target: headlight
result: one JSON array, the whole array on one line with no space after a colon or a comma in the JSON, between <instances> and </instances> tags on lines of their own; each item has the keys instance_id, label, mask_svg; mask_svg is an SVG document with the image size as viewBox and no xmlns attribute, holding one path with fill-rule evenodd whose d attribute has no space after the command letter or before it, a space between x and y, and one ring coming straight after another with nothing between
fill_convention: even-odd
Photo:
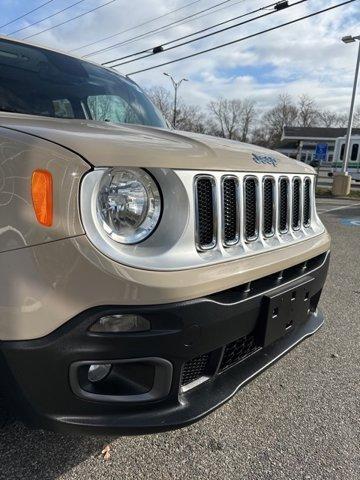
<instances>
[{"instance_id":1,"label":"headlight","mask_svg":"<svg viewBox=\"0 0 360 480\"><path fill-rule=\"evenodd\" d=\"M145 239L155 230L161 214L161 198L159 190L155 182L151 176L141 169L119 168L107 170L100 183L99 191L97 201L97 211L98 217L102 226L105 231L114 241L125 244L135 244Z\"/></svg>"}]
</instances>

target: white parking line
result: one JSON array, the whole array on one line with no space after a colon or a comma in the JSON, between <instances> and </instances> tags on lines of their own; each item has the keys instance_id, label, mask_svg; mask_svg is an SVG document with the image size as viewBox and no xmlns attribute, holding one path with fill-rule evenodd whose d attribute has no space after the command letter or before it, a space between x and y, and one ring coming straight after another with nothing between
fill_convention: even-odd
<instances>
[{"instance_id":1,"label":"white parking line","mask_svg":"<svg viewBox=\"0 0 360 480\"><path fill-rule=\"evenodd\" d=\"M338 210L351 208L356 206L360 206L360 203L354 203L356 204L351 204L343 206L337 207L322 211L318 210L318 213L321 214L322 214Z\"/></svg>"},{"instance_id":2,"label":"white parking line","mask_svg":"<svg viewBox=\"0 0 360 480\"><path fill-rule=\"evenodd\" d=\"M328 210L332 210L332 208L331 209L327 208L331 206L332 205L318 205L317 203L317 212L320 213L324 212ZM345 208L349 205L347 204L345 205L338 205L337 207L333 207L333 208L337 209L339 207L343 207Z\"/></svg>"},{"instance_id":3,"label":"white parking line","mask_svg":"<svg viewBox=\"0 0 360 480\"><path fill-rule=\"evenodd\" d=\"M317 203L317 211L318 213L322 213L328 211L328 210L337 209L339 207L343 207L345 208L349 205L339 205L336 207L328 208L332 205L323 205L325 206L319 205Z\"/></svg>"}]
</instances>

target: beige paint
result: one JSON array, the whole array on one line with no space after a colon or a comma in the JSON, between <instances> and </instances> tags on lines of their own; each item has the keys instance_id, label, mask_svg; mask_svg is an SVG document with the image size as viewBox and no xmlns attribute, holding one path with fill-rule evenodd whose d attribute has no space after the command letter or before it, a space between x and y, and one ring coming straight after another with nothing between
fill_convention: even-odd
<instances>
[{"instance_id":1,"label":"beige paint","mask_svg":"<svg viewBox=\"0 0 360 480\"><path fill-rule=\"evenodd\" d=\"M114 166L134 166L146 168L163 168L234 171L295 173L314 174L314 169L308 165L296 161L276 152L256 146L210 136L162 129L136 125L117 125L106 122L60 119L0 112L0 126L31 134L52 141L80 154L95 167ZM270 155L278 160L278 167L254 163L252 153Z\"/></svg>"},{"instance_id":2,"label":"beige paint","mask_svg":"<svg viewBox=\"0 0 360 480\"><path fill-rule=\"evenodd\" d=\"M314 170L281 154L258 147L207 136L134 125L118 125L101 122L59 119L0 112L0 340L22 340L38 338L50 333L76 315L91 307L101 305L154 305L192 299L237 286L287 268L327 251L331 240L326 232L303 241L274 250L223 263L174 271L155 271L138 269L115 262L98 251L84 233L79 212L79 188L82 177L91 167L134 166L151 169L164 168L185 170L313 174ZM55 224L49 228L37 224L31 203L30 182L32 171L37 168L45 168L54 175ZM278 166L258 164L253 159L253 153L268 155L277 158Z\"/></svg>"},{"instance_id":3,"label":"beige paint","mask_svg":"<svg viewBox=\"0 0 360 480\"><path fill-rule=\"evenodd\" d=\"M0 339L5 340L31 339L44 336L63 324L77 314L91 307L99 305L131 305L162 304L196 298L236 286L292 266L329 250L330 241L328 234L324 234L306 241L271 252L257 255L244 259L196 269L171 272L154 272L126 267L112 261L95 250L85 236L50 243L38 246L0 254L0 269L3 286L0 290Z\"/></svg>"},{"instance_id":4,"label":"beige paint","mask_svg":"<svg viewBox=\"0 0 360 480\"><path fill-rule=\"evenodd\" d=\"M84 233L80 219L78 198L79 192L79 184L82 176L90 167L79 157L65 149L34 137L9 130L0 128L0 252L16 249L78 235ZM36 221L31 198L31 176L33 171L40 168L50 171L53 177L54 199L54 223L52 227L44 227ZM6 280L1 274L1 285Z\"/></svg>"},{"instance_id":5,"label":"beige paint","mask_svg":"<svg viewBox=\"0 0 360 480\"><path fill-rule=\"evenodd\" d=\"M142 127L101 124L34 118L13 114L0 116L0 124L13 122L11 128L0 128L1 181L0 196L2 203L0 210L0 340L16 340L37 338L46 335L86 309L98 305L129 305L160 304L192 299L239 285L302 262L329 249L329 237L326 233L293 245L233 261L180 271L163 272L142 270L122 265L102 255L84 235L79 215L79 184L82 176L89 168L88 164L76 154L52 142L58 142L76 151L92 163L100 166L111 165L166 166L195 168L200 164L203 168L222 170L232 167L249 171L262 170L274 172L290 171L305 172L307 167L274 153L280 160L279 167L257 165L251 158L251 151L263 151L246 145L203 137L199 140L190 139L188 135ZM37 224L32 208L29 185L32 171L36 168L46 168L52 172L55 180L55 225L48 229ZM18 129L29 130L27 134L13 130L15 121ZM49 136L50 142L37 137Z\"/></svg>"}]
</instances>

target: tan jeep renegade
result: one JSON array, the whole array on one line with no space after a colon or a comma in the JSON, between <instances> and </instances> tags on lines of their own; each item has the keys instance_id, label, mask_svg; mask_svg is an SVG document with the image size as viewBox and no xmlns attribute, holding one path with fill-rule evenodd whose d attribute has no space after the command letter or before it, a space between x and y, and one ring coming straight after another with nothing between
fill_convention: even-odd
<instances>
[{"instance_id":1,"label":"tan jeep renegade","mask_svg":"<svg viewBox=\"0 0 360 480\"><path fill-rule=\"evenodd\" d=\"M184 426L205 416L233 396L243 385L321 327L324 319L317 306L327 273L330 239L316 212L314 193L314 169L282 155L259 147L203 135L172 131L138 85L113 71L67 55L1 37L0 50L0 388L20 414L32 425L67 431L122 434L154 432Z\"/></svg>"}]
</instances>

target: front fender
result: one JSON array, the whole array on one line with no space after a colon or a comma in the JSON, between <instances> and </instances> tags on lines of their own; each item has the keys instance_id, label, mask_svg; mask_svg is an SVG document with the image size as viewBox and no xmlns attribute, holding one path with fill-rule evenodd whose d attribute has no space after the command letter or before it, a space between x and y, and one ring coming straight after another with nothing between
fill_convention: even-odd
<instances>
[{"instance_id":1,"label":"front fender","mask_svg":"<svg viewBox=\"0 0 360 480\"><path fill-rule=\"evenodd\" d=\"M79 186L81 178L90 167L81 157L60 146L35 137L31 135L0 128L0 253L84 234L79 213ZM43 169L49 171L53 178L53 202L54 206L53 225L49 227L42 226L37 220L33 208L31 194L31 176L35 169Z\"/></svg>"}]
</instances>

